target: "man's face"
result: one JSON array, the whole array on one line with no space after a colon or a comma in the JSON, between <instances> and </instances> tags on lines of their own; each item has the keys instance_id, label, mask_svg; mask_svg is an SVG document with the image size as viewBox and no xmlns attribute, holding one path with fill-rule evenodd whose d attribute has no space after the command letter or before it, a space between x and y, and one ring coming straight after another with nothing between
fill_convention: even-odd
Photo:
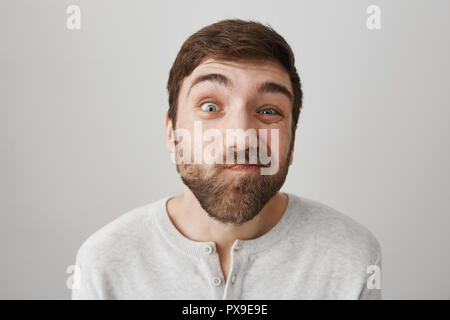
<instances>
[{"instance_id":1,"label":"man's face","mask_svg":"<svg viewBox=\"0 0 450 320\"><path fill-rule=\"evenodd\" d=\"M254 218L271 198L275 195L284 183L292 157L294 137L292 133L292 86L287 71L278 63L269 61L247 62L223 61L208 59L202 63L183 81L178 98L176 126L172 128L172 121L167 122L167 137L170 150L180 150L180 146L184 143L181 154L190 161L178 162L177 169L184 183L194 194L205 211L213 218L224 223L241 224ZM269 167L277 169L269 174L261 174L261 169ZM260 156L266 154L270 156L270 163L264 162ZM240 156L244 161L248 164L236 165ZM230 131L237 135L238 139L230 139ZM188 134L190 139L176 133L181 131ZM206 161L208 146L211 161ZM251 159L251 154L257 158L256 165ZM253 139L249 138L250 132L254 132ZM172 138L178 142L175 148ZM213 133L205 136L205 132ZM176 131L173 136L172 129ZM239 136L244 138L239 141Z\"/></svg>"}]
</instances>

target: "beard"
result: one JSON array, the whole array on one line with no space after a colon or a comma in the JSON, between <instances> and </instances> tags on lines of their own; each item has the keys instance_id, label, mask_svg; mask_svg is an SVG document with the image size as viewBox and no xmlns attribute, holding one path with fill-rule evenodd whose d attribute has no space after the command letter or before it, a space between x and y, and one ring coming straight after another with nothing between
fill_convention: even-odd
<instances>
[{"instance_id":1,"label":"beard","mask_svg":"<svg viewBox=\"0 0 450 320\"><path fill-rule=\"evenodd\" d=\"M292 139L286 159L280 161L279 169L275 175L261 175L260 173L242 174L233 174L225 178L221 176L226 169L224 165L188 164L178 164L177 169L183 182L192 192L202 207L210 217L222 223L231 223L236 225L240 225L251 220L258 215L258 214L269 201L281 188L285 181L288 171L293 144L293 139ZM248 162L248 149L245 156Z\"/></svg>"}]
</instances>

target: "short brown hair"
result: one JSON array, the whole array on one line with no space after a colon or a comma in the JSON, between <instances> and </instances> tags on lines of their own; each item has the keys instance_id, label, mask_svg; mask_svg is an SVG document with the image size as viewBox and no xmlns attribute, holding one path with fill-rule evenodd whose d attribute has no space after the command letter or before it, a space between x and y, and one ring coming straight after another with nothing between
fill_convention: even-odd
<instances>
[{"instance_id":1,"label":"short brown hair","mask_svg":"<svg viewBox=\"0 0 450 320\"><path fill-rule=\"evenodd\" d=\"M283 37L276 32L271 26L266 26L258 22L235 19L226 19L204 27L189 37L183 44L176 58L170 71L167 86L169 97L169 106L168 115L175 127L178 97L183 79L191 74L194 69L204 60L208 58L227 60L273 60L278 62L286 69L289 74L293 89L292 120L292 131L295 132L302 105L302 92L300 79L296 69L294 55L290 47Z\"/></svg>"}]
</instances>

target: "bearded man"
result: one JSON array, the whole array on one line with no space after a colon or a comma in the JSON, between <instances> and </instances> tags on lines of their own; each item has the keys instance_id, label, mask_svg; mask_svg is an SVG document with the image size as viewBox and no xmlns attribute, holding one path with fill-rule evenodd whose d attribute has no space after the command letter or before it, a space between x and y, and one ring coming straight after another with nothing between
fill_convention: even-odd
<instances>
[{"instance_id":1,"label":"bearded man","mask_svg":"<svg viewBox=\"0 0 450 320\"><path fill-rule=\"evenodd\" d=\"M72 299L381 299L380 281L381 253L380 244L371 232L353 219L322 203L287 192L280 192L293 161L295 136L301 108L303 93L292 50L283 37L270 27L257 22L227 19L205 27L192 35L184 42L170 70L168 82L169 106L165 121L167 149L171 152L184 185L184 193L170 196L127 212L89 237L77 252L76 263L80 270L79 285L72 289ZM196 125L201 124L201 133Z\"/></svg>"}]
</instances>

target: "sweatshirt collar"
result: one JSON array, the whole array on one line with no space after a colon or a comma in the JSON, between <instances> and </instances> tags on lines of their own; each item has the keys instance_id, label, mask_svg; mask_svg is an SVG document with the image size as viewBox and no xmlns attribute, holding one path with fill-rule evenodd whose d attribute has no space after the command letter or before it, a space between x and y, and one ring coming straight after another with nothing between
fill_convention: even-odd
<instances>
[{"instance_id":1,"label":"sweatshirt collar","mask_svg":"<svg viewBox=\"0 0 450 320\"><path fill-rule=\"evenodd\" d=\"M300 202L300 198L290 193L284 192L288 197L288 204L286 209L282 216L278 221L276 225L271 228L268 232L256 238L246 240L236 239L232 247L232 250L239 246L239 250L244 254L255 254L265 250L287 235L288 231L293 224L294 220L298 216L296 208ZM172 222L168 214L166 205L171 196L167 196L159 200L155 203L156 214L150 215L154 220L162 235L173 245L187 254L201 257L209 254L207 247L211 247L216 252L216 244L212 241L208 241L204 242L191 240L179 232Z\"/></svg>"}]
</instances>

